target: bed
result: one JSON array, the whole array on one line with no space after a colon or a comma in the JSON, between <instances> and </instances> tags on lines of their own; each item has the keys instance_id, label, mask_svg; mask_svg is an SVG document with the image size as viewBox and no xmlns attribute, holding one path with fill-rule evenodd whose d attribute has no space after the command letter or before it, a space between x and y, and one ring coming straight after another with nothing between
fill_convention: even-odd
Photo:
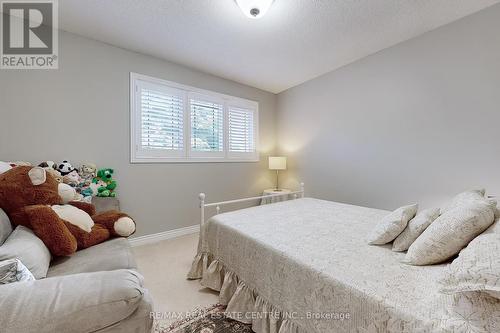
<instances>
[{"instance_id":1,"label":"bed","mask_svg":"<svg viewBox=\"0 0 500 333\"><path fill-rule=\"evenodd\" d=\"M227 305L227 316L251 325L255 332L274 332L278 333L307 332L498 332L500 327L500 301L476 293L447 295L440 293L438 281L444 272L446 264L430 266L412 266L401 263L405 253L392 252L389 246L371 246L366 243L366 236L376 223L387 211L309 198L294 200L240 210L216 215L203 224L198 252L187 278L201 280L202 285L220 292L220 303Z\"/></svg>"}]
</instances>

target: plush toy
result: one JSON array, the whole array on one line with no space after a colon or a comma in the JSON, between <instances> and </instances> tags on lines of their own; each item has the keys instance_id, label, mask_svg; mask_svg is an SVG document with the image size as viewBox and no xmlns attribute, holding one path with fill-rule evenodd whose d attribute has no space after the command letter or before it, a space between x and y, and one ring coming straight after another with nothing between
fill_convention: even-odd
<instances>
[{"instance_id":1,"label":"plush toy","mask_svg":"<svg viewBox=\"0 0 500 333\"><path fill-rule=\"evenodd\" d=\"M92 192L92 196L97 196L99 193L99 189L101 189L101 191L105 190L105 189L107 185L103 180L96 178L94 178L89 186Z\"/></svg>"},{"instance_id":2,"label":"plush toy","mask_svg":"<svg viewBox=\"0 0 500 333\"><path fill-rule=\"evenodd\" d=\"M38 166L44 168L46 171L51 170L57 170L57 164L53 161L43 161L45 162L41 162Z\"/></svg>"},{"instance_id":3,"label":"plush toy","mask_svg":"<svg viewBox=\"0 0 500 333\"><path fill-rule=\"evenodd\" d=\"M79 185L83 182L82 178L80 177L76 169L63 176L63 182L73 187L77 187Z\"/></svg>"},{"instance_id":4,"label":"plush toy","mask_svg":"<svg viewBox=\"0 0 500 333\"><path fill-rule=\"evenodd\" d=\"M82 188L80 193L81 193L83 197L92 197L94 192L90 186L87 186ZM97 194L97 190L96 188L96 192Z\"/></svg>"},{"instance_id":5,"label":"plush toy","mask_svg":"<svg viewBox=\"0 0 500 333\"><path fill-rule=\"evenodd\" d=\"M98 188L98 192L97 196L102 197L116 197L116 193L113 191L115 190L117 185L116 181L112 179L112 175L114 172L114 170L110 168L106 168L104 169L100 169L97 173L97 177L95 178L102 181L107 184L106 185Z\"/></svg>"},{"instance_id":6,"label":"plush toy","mask_svg":"<svg viewBox=\"0 0 500 333\"><path fill-rule=\"evenodd\" d=\"M63 183L59 183L58 186L58 193L64 205L72 201L81 201L79 195L74 188L67 184Z\"/></svg>"},{"instance_id":7,"label":"plush toy","mask_svg":"<svg viewBox=\"0 0 500 333\"><path fill-rule=\"evenodd\" d=\"M12 167L9 163L0 161L0 174L1 174L11 169L12 169Z\"/></svg>"},{"instance_id":8,"label":"plush toy","mask_svg":"<svg viewBox=\"0 0 500 333\"><path fill-rule=\"evenodd\" d=\"M58 183L63 183L63 177L60 172L56 170L51 168L46 168L48 169L45 169L47 173L51 174Z\"/></svg>"},{"instance_id":9,"label":"plush toy","mask_svg":"<svg viewBox=\"0 0 500 333\"><path fill-rule=\"evenodd\" d=\"M13 162L10 162L11 167L24 166L29 166L33 165L29 162L23 161L17 161Z\"/></svg>"},{"instance_id":10,"label":"plush toy","mask_svg":"<svg viewBox=\"0 0 500 333\"><path fill-rule=\"evenodd\" d=\"M79 174L85 184L85 185L89 186L92 182L93 178L95 178L97 174L96 175L97 168L95 164L91 163L85 163L80 167L80 171Z\"/></svg>"},{"instance_id":11,"label":"plush toy","mask_svg":"<svg viewBox=\"0 0 500 333\"><path fill-rule=\"evenodd\" d=\"M70 255L78 249L83 249L102 242L114 236L130 236L135 230L135 222L127 215L114 210L96 214L94 205L83 202L74 202L64 205L59 190L71 191L66 184L58 183L51 174L41 167L20 166L7 171L0 175L0 206L7 214L14 225L22 225L31 229L45 244L54 256L65 256Z\"/></svg>"},{"instance_id":12,"label":"plush toy","mask_svg":"<svg viewBox=\"0 0 500 333\"><path fill-rule=\"evenodd\" d=\"M57 164L57 169L61 174L63 176L67 175L67 174L76 169L66 160L63 161L63 162L58 165Z\"/></svg>"}]
</instances>

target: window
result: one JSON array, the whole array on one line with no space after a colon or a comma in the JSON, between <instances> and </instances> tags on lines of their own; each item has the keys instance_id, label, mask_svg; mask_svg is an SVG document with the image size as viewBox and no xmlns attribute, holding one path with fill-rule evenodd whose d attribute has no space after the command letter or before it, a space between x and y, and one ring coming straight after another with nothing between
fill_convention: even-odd
<instances>
[{"instance_id":1,"label":"window","mask_svg":"<svg viewBox=\"0 0 500 333\"><path fill-rule=\"evenodd\" d=\"M228 130L229 154L236 156L251 153L255 150L255 126L254 128L255 119L254 110L238 107L228 106Z\"/></svg>"},{"instance_id":2,"label":"window","mask_svg":"<svg viewBox=\"0 0 500 333\"><path fill-rule=\"evenodd\" d=\"M224 107L223 101L209 100L211 99L201 96L191 96L189 102L190 106L191 136L191 151L193 154L198 153L207 152L214 157L216 152L218 156L224 157L224 144L223 140L224 136L223 131L224 133L223 117Z\"/></svg>"},{"instance_id":3,"label":"window","mask_svg":"<svg viewBox=\"0 0 500 333\"><path fill-rule=\"evenodd\" d=\"M165 157L184 157L184 100L182 91L165 87L151 85L141 81L137 86L138 105L141 109L138 115L139 125L137 123L139 144L137 146L137 152L138 156Z\"/></svg>"},{"instance_id":4,"label":"window","mask_svg":"<svg viewBox=\"0 0 500 333\"><path fill-rule=\"evenodd\" d=\"M258 103L251 101L182 85L176 83L153 78L131 72L131 162L227 162L258 161L259 157L257 149L258 135Z\"/></svg>"}]
</instances>

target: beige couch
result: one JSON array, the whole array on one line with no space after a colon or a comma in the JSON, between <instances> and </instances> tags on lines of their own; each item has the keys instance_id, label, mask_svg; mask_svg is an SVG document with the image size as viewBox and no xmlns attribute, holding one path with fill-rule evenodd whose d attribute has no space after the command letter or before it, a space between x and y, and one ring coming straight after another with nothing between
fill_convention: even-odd
<instances>
[{"instance_id":1,"label":"beige couch","mask_svg":"<svg viewBox=\"0 0 500 333\"><path fill-rule=\"evenodd\" d=\"M78 252L70 257L52 259L46 278L34 281L16 282L0 286L0 332L137 332L151 332L152 322L150 314L152 310L152 301L143 285L143 280L137 269L128 241L123 238L118 238ZM0 233L7 233L11 230L9 220L3 215L0 219Z\"/></svg>"}]
</instances>

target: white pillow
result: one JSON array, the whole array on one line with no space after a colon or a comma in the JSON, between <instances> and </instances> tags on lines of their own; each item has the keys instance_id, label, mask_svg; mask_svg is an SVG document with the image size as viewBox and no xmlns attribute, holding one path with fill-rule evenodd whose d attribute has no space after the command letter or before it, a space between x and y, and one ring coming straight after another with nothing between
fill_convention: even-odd
<instances>
[{"instance_id":1,"label":"white pillow","mask_svg":"<svg viewBox=\"0 0 500 333\"><path fill-rule=\"evenodd\" d=\"M397 209L385 217L379 222L371 233L368 239L368 243L372 245L380 245L388 243L392 241L405 229L407 225L409 220L413 218L416 214L418 207L417 203L409 206L404 206Z\"/></svg>"},{"instance_id":2,"label":"white pillow","mask_svg":"<svg viewBox=\"0 0 500 333\"><path fill-rule=\"evenodd\" d=\"M15 282L17 282L17 263L16 259L8 259L10 260L0 261L0 285L3 284L7 284Z\"/></svg>"},{"instance_id":3,"label":"white pillow","mask_svg":"<svg viewBox=\"0 0 500 333\"><path fill-rule=\"evenodd\" d=\"M500 233L492 227L485 232L477 237L464 249L460 253L458 258L454 260L449 267L446 275L440 282L443 286L441 291L445 293L452 293L474 291L483 291L496 298L500 299ZM497 221L496 225L500 225Z\"/></svg>"},{"instance_id":4,"label":"white pillow","mask_svg":"<svg viewBox=\"0 0 500 333\"><path fill-rule=\"evenodd\" d=\"M440 213L443 214L447 211L448 211L461 206L472 201L479 200L485 200L485 189L478 189L474 190L475 189L466 191L463 192L458 194L454 197L452 199L450 203L446 206L442 208Z\"/></svg>"},{"instance_id":5,"label":"white pillow","mask_svg":"<svg viewBox=\"0 0 500 333\"><path fill-rule=\"evenodd\" d=\"M417 239L410 247L406 255L405 262L414 265L426 265L440 263L454 256L473 239L489 227L494 221L494 211L496 208L496 201L489 202L477 200L447 211L433 222Z\"/></svg>"},{"instance_id":6,"label":"white pillow","mask_svg":"<svg viewBox=\"0 0 500 333\"><path fill-rule=\"evenodd\" d=\"M14 282L27 281L31 281L35 280L34 276L22 263L19 259L8 259L10 260L0 261L0 284L6 284Z\"/></svg>"},{"instance_id":7,"label":"white pillow","mask_svg":"<svg viewBox=\"0 0 500 333\"><path fill-rule=\"evenodd\" d=\"M441 209L437 208L425 210L417 214L413 219L409 221L407 226L404 230L394 241L392 249L394 251L406 251L412 244L425 230L440 214L440 210Z\"/></svg>"}]
</instances>

